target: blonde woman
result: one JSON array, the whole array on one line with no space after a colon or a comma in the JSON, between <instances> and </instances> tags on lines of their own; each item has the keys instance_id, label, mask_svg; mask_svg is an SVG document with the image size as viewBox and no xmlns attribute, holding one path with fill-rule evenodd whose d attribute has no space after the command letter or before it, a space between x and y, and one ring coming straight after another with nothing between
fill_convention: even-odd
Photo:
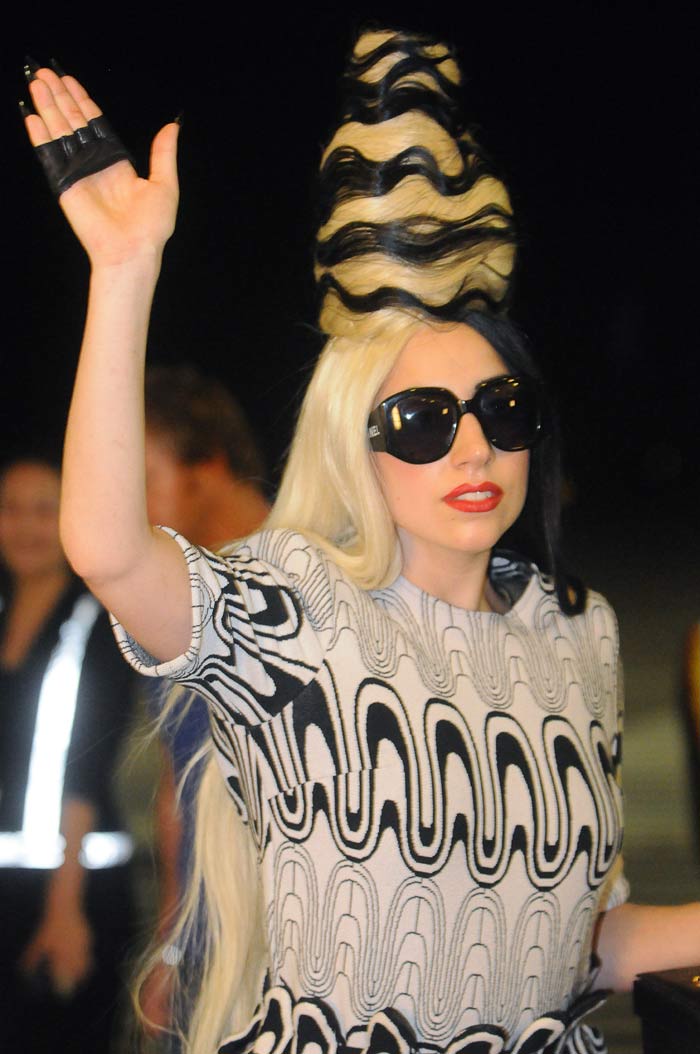
<instances>
[{"instance_id":1,"label":"blonde woman","mask_svg":"<svg viewBox=\"0 0 700 1054\"><path fill-rule=\"evenodd\" d=\"M524 1052L603 1051L604 1043L580 1018L599 1001L598 990L629 988L637 971L692 962L700 956L700 905L653 909L629 904L621 863L620 720L616 619L605 601L566 576L556 553L556 440L545 398L523 341L503 316L515 240L508 196L457 115L459 73L450 49L428 37L384 31L361 35L350 58L344 119L324 155L317 275L323 299L320 323L330 337L309 386L280 493L263 531L214 555L147 523L143 475L143 361L151 299L177 207L176 125L165 126L154 139L149 179L139 179L93 102L74 79L43 67L33 74L28 132L92 265L86 332L67 432L62 531L68 557L115 616L124 654L137 669L197 689L210 703L213 752L199 796L196 866L177 947L188 1007L188 1049L195 1052L379 1051Z\"/></svg>"}]
</instances>

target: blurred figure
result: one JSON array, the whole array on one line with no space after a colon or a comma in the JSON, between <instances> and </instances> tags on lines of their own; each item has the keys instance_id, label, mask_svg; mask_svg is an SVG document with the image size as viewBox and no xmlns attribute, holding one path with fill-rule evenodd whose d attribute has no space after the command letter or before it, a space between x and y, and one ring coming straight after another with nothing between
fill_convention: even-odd
<instances>
[{"instance_id":1,"label":"blurred figure","mask_svg":"<svg viewBox=\"0 0 700 1054\"><path fill-rule=\"evenodd\" d=\"M201 546L213 549L255 530L270 510L263 491L265 472L264 462L251 429L240 406L220 383L204 376L190 366L150 368L147 372L145 394L146 416L146 473L148 512L151 523L171 525Z\"/></svg>"},{"instance_id":2,"label":"blurred figure","mask_svg":"<svg viewBox=\"0 0 700 1054\"><path fill-rule=\"evenodd\" d=\"M684 654L683 684L681 693L683 714L686 725L688 753L694 807L693 811L696 843L696 847L700 846L700 620L691 625L686 635Z\"/></svg>"},{"instance_id":3,"label":"blurred figure","mask_svg":"<svg viewBox=\"0 0 700 1054\"><path fill-rule=\"evenodd\" d=\"M146 423L146 479L149 520L154 524L168 524L202 547L213 549L257 530L270 509L263 490L265 475L264 459L242 408L223 385L188 366L158 367L147 370L145 393ZM156 797L155 831L158 865L158 934L166 938L181 894L193 824L192 811L199 771L197 766L182 781L193 758L208 739L209 725L206 704L189 693L170 718L164 731L160 781ZM169 977L178 952L172 948L172 959L150 975L142 990L142 1005L147 1017L160 1027L168 1024Z\"/></svg>"},{"instance_id":4,"label":"blurred figure","mask_svg":"<svg viewBox=\"0 0 700 1054\"><path fill-rule=\"evenodd\" d=\"M126 720L130 678L113 642L107 614L67 566L58 535L59 470L44 457L13 460L0 474L0 858L0 895L3 911L3 937L0 947L0 1002L5 1049L44 1051L107 1050L120 986L117 968L129 923L128 885L124 863L129 853L128 840L118 834L108 789L109 760ZM63 790L68 796L61 816ZM100 833L83 841L89 830Z\"/></svg>"}]
</instances>

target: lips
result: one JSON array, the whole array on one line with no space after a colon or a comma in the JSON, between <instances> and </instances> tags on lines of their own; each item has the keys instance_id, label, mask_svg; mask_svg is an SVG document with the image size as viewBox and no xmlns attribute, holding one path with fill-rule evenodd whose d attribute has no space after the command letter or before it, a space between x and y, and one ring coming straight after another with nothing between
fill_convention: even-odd
<instances>
[{"instance_id":1,"label":"lips","mask_svg":"<svg viewBox=\"0 0 700 1054\"><path fill-rule=\"evenodd\" d=\"M475 485L463 484L456 488L442 499L447 505L461 512L475 513L480 512L487 512L495 509L503 498L503 490L496 484L489 481L484 481Z\"/></svg>"}]
</instances>

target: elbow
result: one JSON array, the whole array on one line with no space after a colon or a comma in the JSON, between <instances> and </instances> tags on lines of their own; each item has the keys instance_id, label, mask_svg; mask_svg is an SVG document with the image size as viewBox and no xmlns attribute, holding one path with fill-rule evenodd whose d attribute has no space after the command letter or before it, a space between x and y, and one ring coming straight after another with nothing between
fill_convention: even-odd
<instances>
[{"instance_id":1,"label":"elbow","mask_svg":"<svg viewBox=\"0 0 700 1054\"><path fill-rule=\"evenodd\" d=\"M73 517L67 514L62 509L59 522L60 540L66 559L76 575L88 583L104 576L106 566L112 558L106 546L97 545L91 534Z\"/></svg>"},{"instance_id":2,"label":"elbow","mask_svg":"<svg viewBox=\"0 0 700 1054\"><path fill-rule=\"evenodd\" d=\"M66 559L76 575L86 582L91 589L99 595L99 587L101 583L117 580L131 573L138 562L143 550L125 538L120 538L118 544L102 531L89 529L81 518L62 509L59 522L60 540ZM150 535L150 528L145 538L140 541L147 545Z\"/></svg>"},{"instance_id":3,"label":"elbow","mask_svg":"<svg viewBox=\"0 0 700 1054\"><path fill-rule=\"evenodd\" d=\"M632 991L633 985L637 975L636 971L630 965L615 961L614 957L608 957L605 961L601 960L601 968L597 980L596 988L603 989L618 994L626 994Z\"/></svg>"},{"instance_id":4,"label":"elbow","mask_svg":"<svg viewBox=\"0 0 700 1054\"><path fill-rule=\"evenodd\" d=\"M636 959L625 938L630 906L626 904L602 913L598 918L594 938L595 952L600 962L600 971L598 975L596 987L620 994L630 993L638 972Z\"/></svg>"}]
</instances>

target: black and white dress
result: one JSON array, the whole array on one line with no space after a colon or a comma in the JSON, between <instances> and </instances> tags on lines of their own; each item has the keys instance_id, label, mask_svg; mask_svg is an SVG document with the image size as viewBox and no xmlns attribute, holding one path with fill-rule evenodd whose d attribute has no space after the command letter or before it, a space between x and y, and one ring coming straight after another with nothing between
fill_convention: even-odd
<instances>
[{"instance_id":1,"label":"black and white dress","mask_svg":"<svg viewBox=\"0 0 700 1054\"><path fill-rule=\"evenodd\" d=\"M117 626L123 653L139 671L175 679L199 691L210 703L212 731L224 776L257 844L267 912L270 970L258 1013L248 1030L224 1043L226 1054L425 1051L467 1054L603 1051L604 1043L580 1018L596 1001L591 969L592 930L598 913L624 901L628 891L621 867L622 803L619 781L618 637L614 615L604 599L591 592L584 615L565 617L549 585L534 567L496 556L489 572L496 588L516 598L506 615L465 611L426 594L402 577L383 590L363 592L305 537L290 531L267 531L252 537L229 557L214 557L180 539L192 582L193 634L184 655L160 666Z\"/></svg>"}]
</instances>

